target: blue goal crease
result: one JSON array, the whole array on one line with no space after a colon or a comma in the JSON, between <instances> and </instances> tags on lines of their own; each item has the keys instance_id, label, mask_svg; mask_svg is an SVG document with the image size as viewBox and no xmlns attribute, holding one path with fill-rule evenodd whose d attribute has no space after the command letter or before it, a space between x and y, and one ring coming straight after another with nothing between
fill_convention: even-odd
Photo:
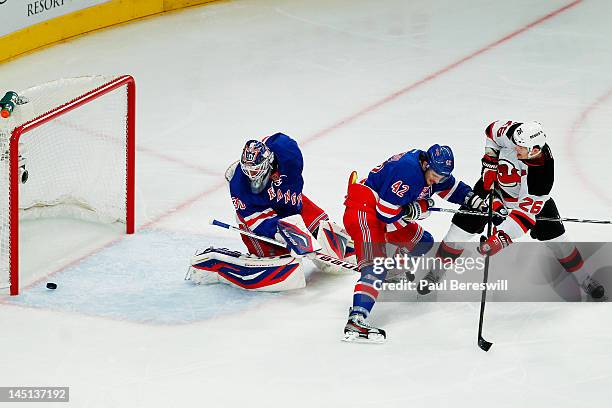
<instances>
[{"instance_id":1,"label":"blue goal crease","mask_svg":"<svg viewBox=\"0 0 612 408\"><path fill-rule=\"evenodd\" d=\"M277 293L251 292L221 284L197 286L184 279L191 258L197 249L202 249L212 245L241 250L240 240L153 229L147 229L125 238L71 267L54 275L52 279L59 286L54 290L47 289L45 280L23 291L19 296L9 299L11 303L45 309L74 312L122 320L161 325L193 323L242 311L282 295Z\"/></svg>"}]
</instances>

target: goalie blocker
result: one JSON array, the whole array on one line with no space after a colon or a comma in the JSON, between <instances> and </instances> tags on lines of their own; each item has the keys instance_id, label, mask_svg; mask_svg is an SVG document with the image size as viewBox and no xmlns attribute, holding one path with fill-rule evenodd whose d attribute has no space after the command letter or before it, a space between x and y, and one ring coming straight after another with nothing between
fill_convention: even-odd
<instances>
[{"instance_id":1,"label":"goalie blocker","mask_svg":"<svg viewBox=\"0 0 612 408\"><path fill-rule=\"evenodd\" d=\"M259 257L255 255L247 255L223 248L211 247L193 256L186 278L197 284L205 284L224 283L247 290L262 291L284 291L306 287L302 261L306 255L323 272L335 274L352 273L356 271L357 266L349 260L354 251L347 233L338 225L329 221L322 221L316 239L305 226L301 216L295 215L280 220L277 234L278 244L290 250L290 254L272 257ZM238 231L236 227L224 226ZM218 222L214 225L223 225ZM243 235L248 233L240 231Z\"/></svg>"}]
</instances>

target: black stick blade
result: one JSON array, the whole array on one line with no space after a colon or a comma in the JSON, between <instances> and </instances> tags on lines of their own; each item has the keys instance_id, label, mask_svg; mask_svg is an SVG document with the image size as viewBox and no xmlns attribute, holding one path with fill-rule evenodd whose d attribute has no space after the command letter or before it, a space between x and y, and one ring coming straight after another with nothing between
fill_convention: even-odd
<instances>
[{"instance_id":1,"label":"black stick blade","mask_svg":"<svg viewBox=\"0 0 612 408\"><path fill-rule=\"evenodd\" d=\"M491 347L493 343L486 341L483 337L479 337L478 340L478 346L483 350L486 352L488 352Z\"/></svg>"}]
</instances>

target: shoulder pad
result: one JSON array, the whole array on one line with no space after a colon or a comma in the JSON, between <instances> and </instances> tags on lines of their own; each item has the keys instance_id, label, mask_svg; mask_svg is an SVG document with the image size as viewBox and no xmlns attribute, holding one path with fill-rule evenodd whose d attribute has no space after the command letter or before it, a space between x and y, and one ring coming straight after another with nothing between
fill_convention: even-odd
<instances>
[{"instance_id":1,"label":"shoulder pad","mask_svg":"<svg viewBox=\"0 0 612 408\"><path fill-rule=\"evenodd\" d=\"M229 166L225 173L225 178L228 182L231 181L234 176L237 166L238 168L239 162L240 161L235 161Z\"/></svg>"}]
</instances>

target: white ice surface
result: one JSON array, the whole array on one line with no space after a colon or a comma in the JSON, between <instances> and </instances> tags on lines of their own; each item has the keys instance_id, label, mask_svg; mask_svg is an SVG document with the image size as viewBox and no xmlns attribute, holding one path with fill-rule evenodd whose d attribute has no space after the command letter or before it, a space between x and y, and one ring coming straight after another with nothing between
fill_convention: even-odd
<instances>
[{"instance_id":1,"label":"white ice surface","mask_svg":"<svg viewBox=\"0 0 612 408\"><path fill-rule=\"evenodd\" d=\"M210 216L232 221L234 215L221 175L237 157L245 140L283 130L300 141L305 158L305 192L339 221L347 176L355 168L362 175L394 153L435 143L451 144L456 152L456 175L471 183L479 173L484 127L494 119L540 120L548 132L556 161L556 181L553 194L564 217L612 218L608 159L612 146L612 57L610 50L612 3L602 0L584 1L501 43L495 42L565 5L570 1L457 2L453 1L248 0L223 2L148 19L81 37L0 65L1 89L19 89L51 79L89 74L130 73L138 80L137 222L139 234L115 241L118 231L60 220L50 221L61 234L49 235L49 223L21 227L42 243L30 242L22 297L0 300L0 385L70 385L72 407L300 406L572 407L606 403L612 381L610 304L488 304L485 336L496 343L488 354L475 347L478 304L378 304L371 319L389 331L388 344L370 347L339 342L355 278L309 272L307 288L288 294L250 294L227 287L195 288L182 281L188 257L198 248L212 244L240 248L237 237L204 225ZM610 226L566 224L573 239L611 241ZM436 213L423 224L438 239L446 231L450 217ZM38 278L49 273L59 287L51 293Z\"/></svg>"}]
</instances>

